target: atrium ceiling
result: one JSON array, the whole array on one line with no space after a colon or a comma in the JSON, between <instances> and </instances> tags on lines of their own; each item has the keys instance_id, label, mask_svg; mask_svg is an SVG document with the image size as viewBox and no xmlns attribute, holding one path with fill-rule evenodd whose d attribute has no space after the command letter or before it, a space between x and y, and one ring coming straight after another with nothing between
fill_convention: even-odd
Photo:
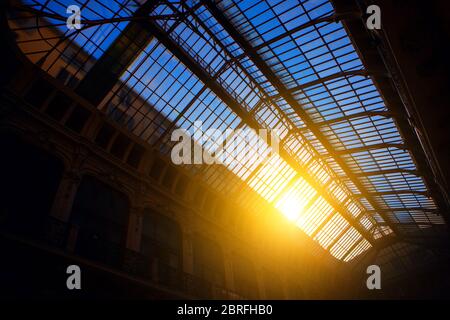
<instances>
[{"instance_id":1,"label":"atrium ceiling","mask_svg":"<svg viewBox=\"0 0 450 320\"><path fill-rule=\"evenodd\" d=\"M374 247L382 247L386 241L438 238L447 233L443 195L431 185L426 163L418 163L423 157L405 136L410 135L400 118L405 116L386 102L377 79L392 81L390 70L372 70L366 66L356 42L346 26L346 21L360 21L363 17L362 11L338 11L332 2L325 0L200 1L74 0L29 0L13 4L16 14L9 14L11 31L37 30L39 35L34 39L15 39L28 58L56 77L56 68L63 63L68 75L66 84L98 106L103 112L166 156L171 152L171 133L178 128L193 130L196 121L201 121L204 129L245 129L256 135L258 129L276 129L280 139L279 149L273 154L270 143L263 145L266 158L249 157L216 165L185 166L217 192L230 196L257 213L263 200L276 208L335 258L347 262ZM82 28L66 29L66 7L77 4L82 10ZM231 150L219 144L195 141L211 154L220 155ZM234 149L240 151L246 139L236 135ZM92 91L92 84L98 84L96 92Z\"/></svg>"}]
</instances>

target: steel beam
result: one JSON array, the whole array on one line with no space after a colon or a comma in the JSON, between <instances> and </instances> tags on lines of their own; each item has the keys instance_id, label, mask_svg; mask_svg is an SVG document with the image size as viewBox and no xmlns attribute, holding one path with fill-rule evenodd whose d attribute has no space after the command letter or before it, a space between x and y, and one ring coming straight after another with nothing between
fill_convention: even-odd
<instances>
[{"instance_id":1,"label":"steel beam","mask_svg":"<svg viewBox=\"0 0 450 320\"><path fill-rule=\"evenodd\" d=\"M82 18L82 24L90 27L91 26L121 22L136 21L154 19L154 20L165 19L177 19L180 17L177 15L151 15L153 16L143 14L141 15L134 15L136 14L126 17L115 17L104 19L97 19L93 20L87 19ZM31 13L39 17L47 18L56 20L60 21L65 24L68 18L55 13L36 9L32 7L25 5L21 5L17 3L11 3L10 7L18 11ZM141 6L140 8L146 7L145 6L152 1L148 1L148 2ZM86 29L86 27L82 27L80 30ZM52 26L55 24L51 24Z\"/></svg>"},{"instance_id":2,"label":"steel beam","mask_svg":"<svg viewBox=\"0 0 450 320\"><path fill-rule=\"evenodd\" d=\"M361 147L350 148L343 150L333 150L332 153L323 155L323 157L331 157L335 158L337 154L338 156L363 152L380 149L395 148L395 149L408 150L408 148L403 144L382 143L380 144L374 144Z\"/></svg>"},{"instance_id":3,"label":"steel beam","mask_svg":"<svg viewBox=\"0 0 450 320\"><path fill-rule=\"evenodd\" d=\"M421 176L422 174L417 170L397 169L386 169L388 170L375 171L365 172L355 173L356 176L361 177L366 177L382 175L395 174L401 173L404 174L408 174L417 176Z\"/></svg>"},{"instance_id":4,"label":"steel beam","mask_svg":"<svg viewBox=\"0 0 450 320\"><path fill-rule=\"evenodd\" d=\"M265 42L259 45L254 47L255 50L259 50L287 37L292 35L300 31L313 26L320 23L326 23L326 22L330 23L334 22L336 23L342 20L360 19L362 15L358 12L354 11L355 12L350 12L336 13L330 16L322 17L308 21L308 22L292 29Z\"/></svg>"},{"instance_id":5,"label":"steel beam","mask_svg":"<svg viewBox=\"0 0 450 320\"><path fill-rule=\"evenodd\" d=\"M418 211L422 211L424 212L437 214L440 211L437 209L429 209L421 207L411 207L407 208L398 208L382 209L377 211L373 210L370 210L366 211L366 213L371 214L375 214L380 211L388 213L395 212L399 212Z\"/></svg>"},{"instance_id":6,"label":"steel beam","mask_svg":"<svg viewBox=\"0 0 450 320\"><path fill-rule=\"evenodd\" d=\"M434 224L430 222L425 222L421 223L415 222L403 222L391 221L391 223L396 224L402 226L413 226L424 225L433 226L437 226L440 224ZM389 226L389 224L385 222L380 222L379 225L388 226Z\"/></svg>"},{"instance_id":7,"label":"steel beam","mask_svg":"<svg viewBox=\"0 0 450 320\"><path fill-rule=\"evenodd\" d=\"M345 78L349 77L358 76L368 77L370 74L370 72L366 70L353 70L351 71L344 71L317 79L303 84L299 86L293 87L288 89L289 92L294 94L298 91L302 91L314 86L336 79L341 78Z\"/></svg>"},{"instance_id":8,"label":"steel beam","mask_svg":"<svg viewBox=\"0 0 450 320\"><path fill-rule=\"evenodd\" d=\"M326 217L312 233L310 236L313 240L315 237L323 228L334 216L338 212L333 212L327 217Z\"/></svg>"},{"instance_id":9,"label":"steel beam","mask_svg":"<svg viewBox=\"0 0 450 320\"><path fill-rule=\"evenodd\" d=\"M75 90L80 95L96 106L101 102L114 86L121 75L136 58L145 47L152 39L150 32L144 28L142 24L145 20L138 20L136 21L131 21L97 61L82 80ZM133 15L136 17L148 16L152 11L158 0L149 0L138 9ZM131 49L137 47L138 51Z\"/></svg>"},{"instance_id":10,"label":"steel beam","mask_svg":"<svg viewBox=\"0 0 450 320\"><path fill-rule=\"evenodd\" d=\"M392 115L390 112L386 111L368 111L366 112L362 112L335 118L334 119L319 121L321 122L315 122L315 125L321 127L328 126L333 124L342 122L350 120L362 118L366 118L378 116L383 117L391 117ZM305 127L305 128L298 129L301 131L305 131L309 129Z\"/></svg>"},{"instance_id":11,"label":"steel beam","mask_svg":"<svg viewBox=\"0 0 450 320\"><path fill-rule=\"evenodd\" d=\"M228 106L251 128L257 130L262 126L251 116L249 112L210 75L177 43L172 39L156 24L152 21L145 21L141 24L147 25L148 30L152 32L152 35L168 49L204 83L213 92ZM360 232L369 242L373 242L372 237L344 207L330 196L315 179L306 172L305 168L298 163L284 148L280 148L279 154L292 168L298 172L302 173L302 177L333 207L345 217L354 228Z\"/></svg>"},{"instance_id":12,"label":"steel beam","mask_svg":"<svg viewBox=\"0 0 450 320\"><path fill-rule=\"evenodd\" d=\"M363 241L363 238L361 238L355 242L347 251L343 257L340 259L345 260L350 253Z\"/></svg>"},{"instance_id":13,"label":"steel beam","mask_svg":"<svg viewBox=\"0 0 450 320\"><path fill-rule=\"evenodd\" d=\"M353 195L357 198L363 198L368 196L373 197L378 197L388 195L397 195L410 194L419 195L427 197L428 197L432 196L426 191L408 190L391 190L393 191L375 192L369 192L365 194L355 194ZM382 210L378 210L376 211L380 211Z\"/></svg>"},{"instance_id":14,"label":"steel beam","mask_svg":"<svg viewBox=\"0 0 450 320\"><path fill-rule=\"evenodd\" d=\"M294 95L299 93L299 91L303 91L318 85L320 84L324 86L325 82L326 82L341 78L346 78L356 76L368 77L375 74L379 74L381 76L387 77L387 74L382 74L365 70L352 70L348 71L344 71L317 79L306 83L301 85L290 88L286 88L287 91ZM274 98L278 98L283 97L279 94L274 95L270 97Z\"/></svg>"},{"instance_id":15,"label":"steel beam","mask_svg":"<svg viewBox=\"0 0 450 320\"><path fill-rule=\"evenodd\" d=\"M221 41L217 39L215 34L209 30L207 26L203 23L204 22L195 15L193 15L194 20L204 29L206 33L208 33L210 37L216 41L219 46L227 55L231 57L233 56L228 50L221 42ZM258 103L248 114L253 117L257 109L257 106L261 105L261 103L266 101L271 104L277 109L277 104L273 101L274 97L272 96L266 95L266 97L261 99ZM257 81L254 80L252 75L248 73L245 67L241 65L241 69L248 78L253 80L261 93L265 93L264 88L260 87ZM264 164L260 164L250 175L243 183L243 184L256 174L258 170ZM322 189L318 190L318 195L323 195L322 190L326 189L327 185L334 179L330 179L325 185L319 186ZM289 186L293 184L301 175L297 173L294 180L293 178L288 184ZM182 3L183 7L189 12L193 11L189 7ZM350 73L346 75L353 75L359 73L358 70ZM286 186L280 193L279 191L279 197L287 188ZM347 219L348 223L354 227L355 225ZM278 110L281 116L283 116L282 110ZM284 117L288 123L290 122L289 118ZM238 60L234 60L237 64L241 64ZM303 167L307 169L307 164L304 164ZM346 213L343 213L342 216L346 217ZM339 206L342 208L342 205ZM310 159L313 160L314 158ZM358 227L355 228L358 229Z\"/></svg>"},{"instance_id":16,"label":"steel beam","mask_svg":"<svg viewBox=\"0 0 450 320\"><path fill-rule=\"evenodd\" d=\"M326 249L328 250L328 251L332 249L334 246L342 237L351 227L351 225L349 224L340 231L338 235L334 238L330 244L329 243Z\"/></svg>"},{"instance_id":17,"label":"steel beam","mask_svg":"<svg viewBox=\"0 0 450 320\"><path fill-rule=\"evenodd\" d=\"M211 0L204 0L203 2L214 17L222 26L233 39L237 43L239 44L249 58L262 73L277 90L284 99L293 109L315 136L328 152L330 154L334 154L334 148L321 131L314 123L307 112L303 109L301 104L295 99L283 83L275 74L267 64L250 44L235 28L232 24ZM376 209L379 208L375 200L370 197L364 186L353 173L345 161L340 155L336 155L334 159L354 184L362 193L367 195L367 199L372 206ZM400 234L395 226L391 226L394 232Z\"/></svg>"},{"instance_id":18,"label":"steel beam","mask_svg":"<svg viewBox=\"0 0 450 320\"><path fill-rule=\"evenodd\" d=\"M442 185L443 178L440 174L437 162L429 147L427 140L418 134L414 123L420 122L414 115L414 102L401 75L396 59L393 54L388 40L385 37L383 33L375 32L368 30L365 22L363 19L342 22L353 41L358 50L359 55L364 64L369 69L384 70L393 76L388 81L384 78L373 77L374 82L382 93L389 109L395 113L395 121L405 141L410 148L419 169L423 174L424 179L427 186L434 198L447 223L450 223L450 203L448 195ZM362 8L359 1L353 0L344 1L330 0L336 11L347 11L352 10L361 12ZM424 128L419 125L419 131Z\"/></svg>"}]
</instances>

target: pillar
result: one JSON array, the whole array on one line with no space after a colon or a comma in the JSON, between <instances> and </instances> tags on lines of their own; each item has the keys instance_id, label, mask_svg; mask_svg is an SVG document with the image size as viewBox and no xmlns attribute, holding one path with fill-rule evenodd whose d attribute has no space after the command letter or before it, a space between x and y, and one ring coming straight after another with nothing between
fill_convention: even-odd
<instances>
[{"instance_id":1,"label":"pillar","mask_svg":"<svg viewBox=\"0 0 450 320\"><path fill-rule=\"evenodd\" d=\"M74 245L74 237L76 240L76 230L71 230L68 223L77 191L81 180L81 175L76 171L64 171L61 181L57 190L47 223L46 238L52 244L61 247L63 246L66 239L68 244Z\"/></svg>"}]
</instances>

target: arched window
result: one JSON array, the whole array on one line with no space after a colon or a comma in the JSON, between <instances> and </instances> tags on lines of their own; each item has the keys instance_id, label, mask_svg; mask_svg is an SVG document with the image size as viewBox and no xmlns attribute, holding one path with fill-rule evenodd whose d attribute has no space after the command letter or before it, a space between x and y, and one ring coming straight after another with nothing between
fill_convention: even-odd
<instances>
[{"instance_id":1,"label":"arched window","mask_svg":"<svg viewBox=\"0 0 450 320\"><path fill-rule=\"evenodd\" d=\"M77 230L77 236L75 252L87 258L105 263L114 266L121 267L125 245L128 224L129 204L128 198L122 193L91 176L84 176L76 195L71 216L72 227Z\"/></svg>"},{"instance_id":2,"label":"arched window","mask_svg":"<svg viewBox=\"0 0 450 320\"><path fill-rule=\"evenodd\" d=\"M283 290L283 284L279 276L272 271L270 271L266 269L265 271L264 269L265 288L266 298L269 299L283 299L285 298Z\"/></svg>"},{"instance_id":3,"label":"arched window","mask_svg":"<svg viewBox=\"0 0 450 320\"><path fill-rule=\"evenodd\" d=\"M2 152L0 159L0 188L1 186L0 198L1 203L0 210L0 226L9 232L16 233L34 238L43 236L46 218L48 217L62 175L63 167L62 161L50 154L30 144L26 143L19 138L13 135L2 133L0 136L0 149Z\"/></svg>"},{"instance_id":4,"label":"arched window","mask_svg":"<svg viewBox=\"0 0 450 320\"><path fill-rule=\"evenodd\" d=\"M181 239L181 232L178 223L165 215L154 212L147 208L144 213L141 243L141 253L146 256L157 260L162 264L171 268L181 269L182 260Z\"/></svg>"},{"instance_id":5,"label":"arched window","mask_svg":"<svg viewBox=\"0 0 450 320\"><path fill-rule=\"evenodd\" d=\"M253 263L249 259L237 254L233 254L233 265L234 283L236 292L240 294L245 298L254 299L259 299L259 293L256 275L255 269Z\"/></svg>"},{"instance_id":6,"label":"arched window","mask_svg":"<svg viewBox=\"0 0 450 320\"><path fill-rule=\"evenodd\" d=\"M211 283L221 286L225 286L224 260L221 248L217 243L198 234L195 234L193 244L194 266L194 274L199 277Z\"/></svg>"}]
</instances>

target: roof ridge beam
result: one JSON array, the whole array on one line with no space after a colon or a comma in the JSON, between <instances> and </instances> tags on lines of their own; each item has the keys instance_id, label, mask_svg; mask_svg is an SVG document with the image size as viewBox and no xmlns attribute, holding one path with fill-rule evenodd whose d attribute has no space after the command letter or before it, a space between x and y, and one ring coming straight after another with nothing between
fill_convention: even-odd
<instances>
[{"instance_id":1,"label":"roof ridge beam","mask_svg":"<svg viewBox=\"0 0 450 320\"><path fill-rule=\"evenodd\" d=\"M334 152L335 150L330 142L326 138L324 134L316 127L310 117L299 102L295 99L279 78L277 78L275 74L263 59L259 55L255 49L251 45L236 29L233 25L217 7L216 4L209 0L203 0L202 2L204 3L214 17L222 26L233 39L236 43L240 45L248 57L269 81L278 91L283 98L295 111L328 152ZM368 193L363 184L353 174L346 162L338 154L333 158L361 192L368 194ZM368 196L367 199L372 206L376 209L379 208L375 201ZM398 235L402 234L393 224L390 228ZM386 216L382 217L387 221L389 221Z\"/></svg>"}]
</instances>

